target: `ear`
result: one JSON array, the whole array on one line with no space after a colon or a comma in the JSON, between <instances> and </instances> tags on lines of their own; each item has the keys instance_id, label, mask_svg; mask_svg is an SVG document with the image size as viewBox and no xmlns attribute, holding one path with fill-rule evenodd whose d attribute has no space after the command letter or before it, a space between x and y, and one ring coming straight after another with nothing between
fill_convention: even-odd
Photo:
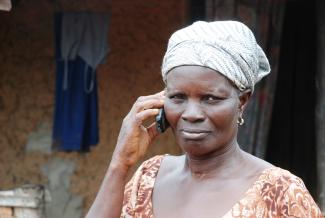
<instances>
[{"instance_id":1,"label":"ear","mask_svg":"<svg viewBox=\"0 0 325 218\"><path fill-rule=\"evenodd\" d=\"M239 93L239 102L240 100L239 106L239 110L243 113L248 104L250 98L252 93L250 89L246 89L248 90L245 90Z\"/></svg>"}]
</instances>

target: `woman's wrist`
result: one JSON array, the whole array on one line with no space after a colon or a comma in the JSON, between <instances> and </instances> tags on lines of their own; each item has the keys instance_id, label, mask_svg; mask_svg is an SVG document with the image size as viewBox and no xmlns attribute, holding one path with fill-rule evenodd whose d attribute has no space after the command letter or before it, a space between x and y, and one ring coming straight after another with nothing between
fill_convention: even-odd
<instances>
[{"instance_id":1,"label":"woman's wrist","mask_svg":"<svg viewBox=\"0 0 325 218\"><path fill-rule=\"evenodd\" d=\"M109 171L114 174L118 174L119 175L124 176L126 177L131 167L125 164L124 165L121 161L115 160L113 157L112 160L109 166Z\"/></svg>"}]
</instances>

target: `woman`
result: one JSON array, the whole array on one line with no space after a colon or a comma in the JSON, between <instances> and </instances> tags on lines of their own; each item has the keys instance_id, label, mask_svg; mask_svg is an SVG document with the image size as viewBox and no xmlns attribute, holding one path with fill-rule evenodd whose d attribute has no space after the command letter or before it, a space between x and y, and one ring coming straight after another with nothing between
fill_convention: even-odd
<instances>
[{"instance_id":1,"label":"woman","mask_svg":"<svg viewBox=\"0 0 325 218\"><path fill-rule=\"evenodd\" d=\"M166 86L166 91L152 95L138 98L128 115L124 119L115 150L109 167L99 192L89 212L87 217L153 217L157 218L208 217L322 217L320 211L300 179L287 171L276 167L241 150L237 142L237 134L238 126L244 124L243 113L256 83L270 72L269 63L263 51L257 44L251 31L243 23L232 21L208 22L197 22L190 26L176 32L171 36L162 66L162 73ZM167 119L175 136L177 143L185 153L181 156L160 155L143 162L129 183L125 186L128 171L145 153L148 147L158 134L155 123L146 128L142 124L145 120L158 114L158 109L164 107Z\"/></svg>"}]
</instances>

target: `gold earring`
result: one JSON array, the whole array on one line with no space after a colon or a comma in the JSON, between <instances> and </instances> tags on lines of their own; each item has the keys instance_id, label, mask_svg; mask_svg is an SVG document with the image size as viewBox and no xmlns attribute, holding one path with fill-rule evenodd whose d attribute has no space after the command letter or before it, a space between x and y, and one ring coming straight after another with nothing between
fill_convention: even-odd
<instances>
[{"instance_id":1,"label":"gold earring","mask_svg":"<svg viewBox=\"0 0 325 218\"><path fill-rule=\"evenodd\" d=\"M243 125L245 121L242 117L241 114L237 121L237 124L241 126L242 125Z\"/></svg>"}]
</instances>

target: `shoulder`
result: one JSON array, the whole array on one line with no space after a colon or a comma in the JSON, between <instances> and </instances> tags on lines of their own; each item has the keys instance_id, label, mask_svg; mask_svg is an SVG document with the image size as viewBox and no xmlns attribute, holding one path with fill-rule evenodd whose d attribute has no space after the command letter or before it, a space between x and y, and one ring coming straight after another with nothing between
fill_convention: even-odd
<instances>
[{"instance_id":1,"label":"shoulder","mask_svg":"<svg viewBox=\"0 0 325 218\"><path fill-rule=\"evenodd\" d=\"M288 217L304 217L321 218L323 217L319 208L306 188L303 182L300 178L286 170L273 166L263 170L263 171L250 189L246 192L246 196L240 202L236 204L231 213L241 214L248 210L255 211L263 217L277 217L281 218Z\"/></svg>"},{"instance_id":2,"label":"shoulder","mask_svg":"<svg viewBox=\"0 0 325 218\"><path fill-rule=\"evenodd\" d=\"M278 167L273 167L265 170L259 179L261 196L263 200L266 204L269 210L281 217L322 217L320 210L305 186L303 181L297 176L293 174L286 170L282 169Z\"/></svg>"},{"instance_id":3,"label":"shoulder","mask_svg":"<svg viewBox=\"0 0 325 218\"><path fill-rule=\"evenodd\" d=\"M302 180L298 177L286 170L282 169L278 167L272 167L263 171L257 182L261 192L262 197L265 199L269 199L271 200L270 196L274 196L272 200L279 198L282 198L293 188L299 189L308 191L307 190Z\"/></svg>"},{"instance_id":4,"label":"shoulder","mask_svg":"<svg viewBox=\"0 0 325 218\"><path fill-rule=\"evenodd\" d=\"M133 175L130 181L126 185L124 190L123 205L122 210L121 217L138 217L137 213L141 214L146 211L150 211L151 205L151 198L152 192L154 185L161 163L165 156L166 155L157 155L145 161L141 164Z\"/></svg>"},{"instance_id":5,"label":"shoulder","mask_svg":"<svg viewBox=\"0 0 325 218\"><path fill-rule=\"evenodd\" d=\"M157 168L158 166L158 170L160 166L162 161L166 155L157 155L145 161L141 164L139 168L146 169Z\"/></svg>"},{"instance_id":6,"label":"shoulder","mask_svg":"<svg viewBox=\"0 0 325 218\"><path fill-rule=\"evenodd\" d=\"M137 169L134 174L132 180L141 178L142 177L150 177L154 179L157 175L160 168L162 162L165 156L166 155L157 155L145 161L137 168Z\"/></svg>"},{"instance_id":7,"label":"shoulder","mask_svg":"<svg viewBox=\"0 0 325 218\"><path fill-rule=\"evenodd\" d=\"M265 170L264 170L259 180L263 183L263 185L264 189L261 191L264 191L269 187L275 186L277 189L282 191L286 193L287 194L291 192L291 191L295 189L300 190L305 192L309 192L308 191L302 179L297 176L293 174L289 171L278 167L272 167Z\"/></svg>"},{"instance_id":8,"label":"shoulder","mask_svg":"<svg viewBox=\"0 0 325 218\"><path fill-rule=\"evenodd\" d=\"M143 162L137 169L130 180L126 185L126 190L130 189L134 184L139 184L143 183L147 185L149 184L147 181L151 181L150 184L151 186L153 184L155 180L157 175L160 168L161 163L164 158L164 155L157 155Z\"/></svg>"},{"instance_id":9,"label":"shoulder","mask_svg":"<svg viewBox=\"0 0 325 218\"><path fill-rule=\"evenodd\" d=\"M293 174L287 170L283 169L282 168L273 166L263 171L261 179L265 181L265 182L269 182L273 184L279 183L283 184L284 187L287 187L292 184L296 184L298 183L303 186L304 186L302 180L298 177Z\"/></svg>"},{"instance_id":10,"label":"shoulder","mask_svg":"<svg viewBox=\"0 0 325 218\"><path fill-rule=\"evenodd\" d=\"M158 179L164 178L168 178L168 176L172 175L182 169L182 166L184 166L185 159L185 155L177 156L169 155L165 155L165 156L162 161L161 166L159 170Z\"/></svg>"},{"instance_id":11,"label":"shoulder","mask_svg":"<svg viewBox=\"0 0 325 218\"><path fill-rule=\"evenodd\" d=\"M162 162L162 167L169 169L175 169L175 166L179 165L180 163L184 163L185 159L185 155L177 156L166 154Z\"/></svg>"},{"instance_id":12,"label":"shoulder","mask_svg":"<svg viewBox=\"0 0 325 218\"><path fill-rule=\"evenodd\" d=\"M244 151L243 152L244 156L248 163L250 169L254 171L255 173L255 174L259 175L262 171L269 168L273 168L275 166L270 163L266 161L251 154Z\"/></svg>"}]
</instances>

